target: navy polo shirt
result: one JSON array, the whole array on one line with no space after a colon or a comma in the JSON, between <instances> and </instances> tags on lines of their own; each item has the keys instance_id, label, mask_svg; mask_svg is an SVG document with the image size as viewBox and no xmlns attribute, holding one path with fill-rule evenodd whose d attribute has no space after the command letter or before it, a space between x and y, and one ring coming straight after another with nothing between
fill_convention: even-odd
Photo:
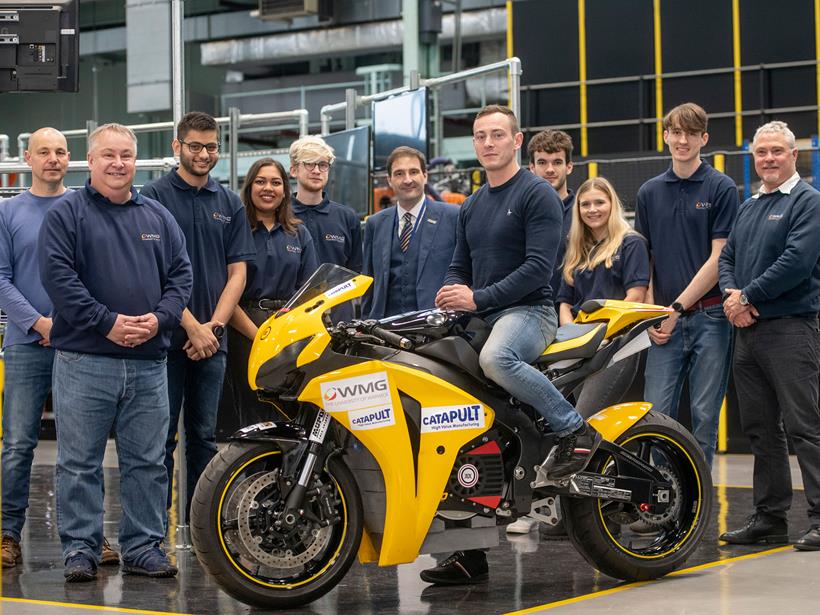
<instances>
[{"instance_id":1,"label":"navy polo shirt","mask_svg":"<svg viewBox=\"0 0 820 615\"><path fill-rule=\"evenodd\" d=\"M287 233L280 224L276 224L270 231L260 222L253 232L253 238L256 248L256 258L248 263L247 281L245 290L242 296L242 301L266 299L288 300L318 267L313 239L303 224L297 225L295 234Z\"/></svg>"},{"instance_id":2,"label":"navy polo shirt","mask_svg":"<svg viewBox=\"0 0 820 615\"><path fill-rule=\"evenodd\" d=\"M632 233L626 236L617 252L613 256L611 269L602 263L590 270L576 270L573 279L574 285L570 286L563 279L557 298L558 302L570 304L575 315L582 303L590 299L624 299L629 288L649 285L649 257L644 239L640 235Z\"/></svg>"},{"instance_id":3,"label":"navy polo shirt","mask_svg":"<svg viewBox=\"0 0 820 615\"><path fill-rule=\"evenodd\" d=\"M348 206L332 201L323 192L323 201L317 205L305 205L294 195L292 206L293 214L304 223L313 239L319 264L330 263L342 266L359 273L362 268L362 250L361 223L357 214Z\"/></svg>"},{"instance_id":4,"label":"navy polo shirt","mask_svg":"<svg viewBox=\"0 0 820 615\"><path fill-rule=\"evenodd\" d=\"M210 321L227 281L227 265L237 262L253 260L255 253L254 243L243 205L237 195L222 186L210 176L204 188L199 189L186 183L175 170L142 188L142 194L158 201L169 210L179 225L185 237L187 250L193 270L194 283L190 300L187 306L196 319L201 323ZM183 328L179 327L172 338L172 349L181 349L188 338ZM223 336L220 349L226 351L226 340Z\"/></svg>"},{"instance_id":5,"label":"navy polo shirt","mask_svg":"<svg viewBox=\"0 0 820 615\"><path fill-rule=\"evenodd\" d=\"M670 167L668 171L644 183L637 193L635 229L646 238L653 261L653 290L655 304L671 305L688 285L710 256L712 240L728 237L735 220L738 204L737 188L730 178L702 162L693 175L685 179L679 178ZM701 298L721 296L717 284Z\"/></svg>"},{"instance_id":6,"label":"navy polo shirt","mask_svg":"<svg viewBox=\"0 0 820 615\"><path fill-rule=\"evenodd\" d=\"M89 184L85 188L64 195L59 205L48 210L41 226L38 243L39 271L43 285L54 305L53 327L50 335L52 347L62 350L137 359L155 359L163 357L170 344L171 332L177 327L191 291L192 275L183 237L178 226L168 211L155 201L140 195L133 188L130 200L124 204L112 203ZM121 347L106 338L120 313L135 316L153 312L157 317L159 328L156 336L134 348Z\"/></svg>"}]
</instances>

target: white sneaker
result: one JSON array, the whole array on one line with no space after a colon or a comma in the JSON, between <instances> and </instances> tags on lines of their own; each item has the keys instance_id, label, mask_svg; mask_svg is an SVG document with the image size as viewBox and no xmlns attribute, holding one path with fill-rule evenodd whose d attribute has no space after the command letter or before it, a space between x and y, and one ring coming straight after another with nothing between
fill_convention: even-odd
<instances>
[{"instance_id":1,"label":"white sneaker","mask_svg":"<svg viewBox=\"0 0 820 615\"><path fill-rule=\"evenodd\" d=\"M528 516L523 516L511 524L506 526L506 532L513 534L526 534L536 527L538 523L536 520Z\"/></svg>"}]
</instances>

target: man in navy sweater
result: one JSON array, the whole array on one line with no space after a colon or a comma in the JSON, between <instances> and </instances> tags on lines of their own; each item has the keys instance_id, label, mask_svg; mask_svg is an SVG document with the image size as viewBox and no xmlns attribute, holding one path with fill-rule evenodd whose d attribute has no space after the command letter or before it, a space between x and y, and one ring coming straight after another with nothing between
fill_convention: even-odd
<instances>
[{"instance_id":1,"label":"man in navy sweater","mask_svg":"<svg viewBox=\"0 0 820 615\"><path fill-rule=\"evenodd\" d=\"M167 474L163 463L169 413L167 390L166 355L172 335L191 292L192 275L181 231L171 215L157 202L141 196L132 188L137 148L135 133L123 125L105 124L89 134L87 155L91 178L83 189L65 195L59 205L48 210L39 234L38 259L42 283L55 308L50 340L56 351L53 376L53 393L58 445L56 474L58 522L67 582L93 581L101 553L103 530L102 463L108 434L114 428L121 476L122 517L119 535L124 571L154 577L173 577L177 571L162 550Z\"/></svg>"},{"instance_id":2,"label":"man in navy sweater","mask_svg":"<svg viewBox=\"0 0 820 615\"><path fill-rule=\"evenodd\" d=\"M820 333L817 326L820 307L820 193L799 178L796 168L797 152L794 135L784 122L773 121L758 128L752 144L756 171L763 182L759 192L741 205L736 223L719 260L720 285L724 292L724 310L736 331L733 369L743 430L749 438L754 458L754 511L744 527L722 534L719 539L736 544L782 544L788 542L787 512L791 505L792 489L786 433L790 435L800 467L807 499L810 528L794 546L799 550L820 550L820 411L818 407L818 377L820 373Z\"/></svg>"},{"instance_id":3,"label":"man in navy sweater","mask_svg":"<svg viewBox=\"0 0 820 615\"><path fill-rule=\"evenodd\" d=\"M141 194L157 201L167 208L182 230L194 277L193 289L179 326L174 332L168 357L168 388L171 414L166 443L165 464L169 474L167 506L171 506L174 462L179 416L183 412L186 435L187 507L189 507L197 480L217 451L215 435L219 405L227 360L227 339L218 340L212 330L217 326L223 326L229 321L245 287L247 261L253 259L256 250L240 198L209 175L219 158L219 132L215 119L207 114L195 111L188 113L180 120L172 147L180 165L163 177L142 187Z\"/></svg>"},{"instance_id":4,"label":"man in navy sweater","mask_svg":"<svg viewBox=\"0 0 820 615\"><path fill-rule=\"evenodd\" d=\"M479 161L486 171L487 183L467 200L460 211L455 252L444 283L436 298L436 305L441 308L479 313L493 328L478 358L486 376L519 400L531 406L542 416L559 439L548 459L555 460L543 467L551 480L566 479L585 468L601 441L601 435L584 421L544 374L530 365L554 339L558 321L549 284L562 228L562 204L553 188L544 180L521 168L515 158L524 137L510 108L490 104L477 114L473 127L474 146ZM422 572L421 577L427 582L443 584L465 584L486 581L488 574L486 555L481 551L459 551L433 568Z\"/></svg>"}]
</instances>

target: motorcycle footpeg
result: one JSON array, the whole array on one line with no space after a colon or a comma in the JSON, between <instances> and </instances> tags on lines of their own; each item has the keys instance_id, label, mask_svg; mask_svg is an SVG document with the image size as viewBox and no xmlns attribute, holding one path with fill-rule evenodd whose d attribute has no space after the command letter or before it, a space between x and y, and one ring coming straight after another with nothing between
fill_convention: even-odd
<instances>
[{"instance_id":1,"label":"motorcycle footpeg","mask_svg":"<svg viewBox=\"0 0 820 615\"><path fill-rule=\"evenodd\" d=\"M565 479L561 481L556 481L549 479L547 475L554 463L557 452L557 446L553 446L543 463L534 467L536 474L535 480L530 485L532 489L540 488L553 485L561 485L566 483Z\"/></svg>"}]
</instances>

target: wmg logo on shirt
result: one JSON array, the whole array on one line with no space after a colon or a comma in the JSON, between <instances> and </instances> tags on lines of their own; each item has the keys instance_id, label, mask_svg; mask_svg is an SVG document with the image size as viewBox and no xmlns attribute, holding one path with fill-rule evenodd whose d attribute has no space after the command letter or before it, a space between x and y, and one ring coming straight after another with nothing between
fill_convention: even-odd
<instances>
[{"instance_id":1,"label":"wmg logo on shirt","mask_svg":"<svg viewBox=\"0 0 820 615\"><path fill-rule=\"evenodd\" d=\"M301 254L302 250L301 246L297 246L288 244L286 246L286 251L290 253L299 254Z\"/></svg>"},{"instance_id":2,"label":"wmg logo on shirt","mask_svg":"<svg viewBox=\"0 0 820 615\"><path fill-rule=\"evenodd\" d=\"M230 216L226 216L220 213L215 211L212 215L213 219L224 224L228 224L230 223L232 218Z\"/></svg>"},{"instance_id":3,"label":"wmg logo on shirt","mask_svg":"<svg viewBox=\"0 0 820 615\"><path fill-rule=\"evenodd\" d=\"M773 221L777 221L782 219L783 215L784 214L771 214L768 216L768 220Z\"/></svg>"},{"instance_id":4,"label":"wmg logo on shirt","mask_svg":"<svg viewBox=\"0 0 820 615\"><path fill-rule=\"evenodd\" d=\"M699 201L695 203L695 208L700 210L711 209L713 203L709 202L703 202Z\"/></svg>"},{"instance_id":5,"label":"wmg logo on shirt","mask_svg":"<svg viewBox=\"0 0 820 615\"><path fill-rule=\"evenodd\" d=\"M161 239L160 235L155 233L141 233L140 238L143 241L160 241Z\"/></svg>"},{"instance_id":6,"label":"wmg logo on shirt","mask_svg":"<svg viewBox=\"0 0 820 615\"><path fill-rule=\"evenodd\" d=\"M331 234L332 233L328 233L324 236L326 241L331 241L341 243L345 243L345 237L341 235Z\"/></svg>"}]
</instances>

